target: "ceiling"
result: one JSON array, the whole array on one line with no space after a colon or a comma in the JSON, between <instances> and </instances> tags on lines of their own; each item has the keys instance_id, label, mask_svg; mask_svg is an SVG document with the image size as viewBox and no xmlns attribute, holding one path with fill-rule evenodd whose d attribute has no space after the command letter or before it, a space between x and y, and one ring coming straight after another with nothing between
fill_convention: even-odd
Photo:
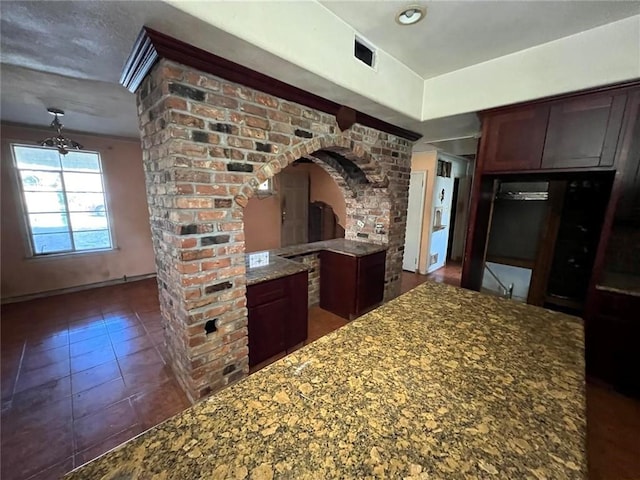
<instances>
[{"instance_id":1,"label":"ceiling","mask_svg":"<svg viewBox=\"0 0 640 480\"><path fill-rule=\"evenodd\" d=\"M479 122L474 112L426 121L420 121L357 90L331 81L331 76L307 70L293 62L224 29L224 21L217 27L164 1L77 1L31 2L2 0L0 34L2 57L1 120L43 126L51 122L45 108L53 106L66 110L64 121L67 128L91 133L135 137L139 136L134 96L118 84L122 67L142 26L148 26L341 104L345 104L387 121L422 133L425 141L449 140L468 136L469 150L474 148ZM348 23L376 46L386 51L398 65L404 64L422 77L431 77L639 13L640 2L585 2L563 1L545 2L515 1L511 2L457 1L427 2L428 18L413 27L398 27L393 19L402 4L394 1L322 1L323 7L313 1L304 3L309 8L330 9L332 21ZM286 9L287 2L246 2L234 5L262 13L266 4ZM320 43L324 35L332 35L311 26L310 30ZM282 31L282 25L270 25L277 33ZM211 1L201 6L211 11Z\"/></svg>"},{"instance_id":2,"label":"ceiling","mask_svg":"<svg viewBox=\"0 0 640 480\"><path fill-rule=\"evenodd\" d=\"M640 13L640 3L636 1L509 1L349 1L321 0L322 4L360 32L365 38L402 62L425 79L473 65L622 19ZM395 16L402 8L416 3L427 7L427 17L417 24L409 27L395 24Z\"/></svg>"},{"instance_id":3,"label":"ceiling","mask_svg":"<svg viewBox=\"0 0 640 480\"><path fill-rule=\"evenodd\" d=\"M31 125L44 126L49 124L53 118L45 111L49 107L62 108L66 114L62 119L65 129L126 137L137 137L139 133L135 96L117 83L78 79L12 65L2 65L2 91L1 112L3 120Z\"/></svg>"}]
</instances>

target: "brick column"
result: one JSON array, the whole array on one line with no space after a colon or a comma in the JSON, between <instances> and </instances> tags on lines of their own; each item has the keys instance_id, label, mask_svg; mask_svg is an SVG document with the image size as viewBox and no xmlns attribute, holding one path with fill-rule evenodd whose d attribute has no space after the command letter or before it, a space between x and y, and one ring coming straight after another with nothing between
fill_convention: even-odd
<instances>
[{"instance_id":1,"label":"brick column","mask_svg":"<svg viewBox=\"0 0 640 480\"><path fill-rule=\"evenodd\" d=\"M170 81L178 77L199 82L199 77L173 65L161 62L144 81L137 93L147 191L162 313L166 341L173 368L179 381L191 400L197 400L246 375L248 371L247 320L245 289L244 238L241 208L232 200L245 174L228 167L232 159L243 159L238 153L215 146L219 141L218 133L207 132L207 120L223 119L227 115L223 109L201 104L188 105L188 101L201 99L206 91L220 91L221 85L217 80L207 79L198 90ZM190 110L201 117L182 113Z\"/></svg>"},{"instance_id":2,"label":"brick column","mask_svg":"<svg viewBox=\"0 0 640 480\"><path fill-rule=\"evenodd\" d=\"M274 175L298 158L316 155L324 158L328 171L355 193L347 201L347 238L388 244L385 298L390 299L399 294L410 164L410 143L403 139L359 125L341 133L333 116L161 59L137 90L137 97L150 216L166 342L174 371L190 399L197 400L245 376L248 371L246 288L244 254L243 207L259 183ZM339 154L339 161L332 161L326 153ZM383 232L375 232L375 223L383 224Z\"/></svg>"}]
</instances>

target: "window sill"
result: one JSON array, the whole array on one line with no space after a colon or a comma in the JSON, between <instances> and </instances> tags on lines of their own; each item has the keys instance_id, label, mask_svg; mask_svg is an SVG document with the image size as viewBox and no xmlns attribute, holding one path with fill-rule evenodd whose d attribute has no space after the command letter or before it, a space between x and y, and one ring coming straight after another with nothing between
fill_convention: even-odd
<instances>
[{"instance_id":1,"label":"window sill","mask_svg":"<svg viewBox=\"0 0 640 480\"><path fill-rule=\"evenodd\" d=\"M109 249L90 250L71 252L65 252L48 254L38 255L34 255L26 257L25 256L25 260L30 261L57 260L69 258L72 258L96 255L106 255L110 254L117 253L121 250L119 247L114 247Z\"/></svg>"}]
</instances>

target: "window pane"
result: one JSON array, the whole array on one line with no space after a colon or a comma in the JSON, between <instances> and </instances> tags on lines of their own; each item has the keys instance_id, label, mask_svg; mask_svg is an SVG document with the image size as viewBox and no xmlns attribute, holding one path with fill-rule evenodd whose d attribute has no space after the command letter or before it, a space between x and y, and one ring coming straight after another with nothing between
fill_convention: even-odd
<instances>
[{"instance_id":1,"label":"window pane","mask_svg":"<svg viewBox=\"0 0 640 480\"><path fill-rule=\"evenodd\" d=\"M108 230L97 230L99 231L77 232L73 233L76 250L86 250L112 248Z\"/></svg>"},{"instance_id":2,"label":"window pane","mask_svg":"<svg viewBox=\"0 0 640 480\"><path fill-rule=\"evenodd\" d=\"M65 233L57 233L51 234L33 235L34 249L36 254L54 253L57 252L68 251L72 249L71 238L69 232Z\"/></svg>"},{"instance_id":3,"label":"window pane","mask_svg":"<svg viewBox=\"0 0 640 480\"><path fill-rule=\"evenodd\" d=\"M62 166L64 170L75 170L89 172L100 172L100 165L98 155L94 153L82 152L69 152L67 155L62 157Z\"/></svg>"},{"instance_id":4,"label":"window pane","mask_svg":"<svg viewBox=\"0 0 640 480\"><path fill-rule=\"evenodd\" d=\"M39 234L66 232L69 230L68 223L68 219L66 214L32 214L28 216L32 234Z\"/></svg>"},{"instance_id":5,"label":"window pane","mask_svg":"<svg viewBox=\"0 0 640 480\"><path fill-rule=\"evenodd\" d=\"M100 193L70 193L67 195L68 207L70 211L87 212L92 212L98 216L105 216L104 194Z\"/></svg>"},{"instance_id":6,"label":"window pane","mask_svg":"<svg viewBox=\"0 0 640 480\"><path fill-rule=\"evenodd\" d=\"M71 225L74 232L81 230L94 230L107 229L108 227L107 219L105 215L100 216L93 213L70 213Z\"/></svg>"},{"instance_id":7,"label":"window pane","mask_svg":"<svg viewBox=\"0 0 640 480\"><path fill-rule=\"evenodd\" d=\"M61 191L62 187L61 178L59 172L25 170L21 170L20 172L23 188L26 191Z\"/></svg>"},{"instance_id":8,"label":"window pane","mask_svg":"<svg viewBox=\"0 0 640 480\"><path fill-rule=\"evenodd\" d=\"M47 212L65 212L64 197L62 192L28 192L24 192L28 213Z\"/></svg>"},{"instance_id":9,"label":"window pane","mask_svg":"<svg viewBox=\"0 0 640 480\"><path fill-rule=\"evenodd\" d=\"M20 146L15 145L14 148L15 157L18 168L26 168L48 170L60 170L60 156L56 149L50 149L34 147Z\"/></svg>"},{"instance_id":10,"label":"window pane","mask_svg":"<svg viewBox=\"0 0 640 480\"><path fill-rule=\"evenodd\" d=\"M63 172L66 191L85 192L102 192L102 180L100 174L92 173L77 173Z\"/></svg>"}]
</instances>

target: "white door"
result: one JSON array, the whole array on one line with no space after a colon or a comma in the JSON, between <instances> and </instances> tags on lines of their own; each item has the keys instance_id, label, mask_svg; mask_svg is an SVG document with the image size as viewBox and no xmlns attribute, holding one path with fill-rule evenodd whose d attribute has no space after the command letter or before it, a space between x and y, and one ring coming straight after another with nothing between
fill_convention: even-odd
<instances>
[{"instance_id":1,"label":"white door","mask_svg":"<svg viewBox=\"0 0 640 480\"><path fill-rule=\"evenodd\" d=\"M299 171L288 169L280 174L281 188L280 192L281 204L281 217L282 221L281 236L281 247L306 243L308 242L308 219L309 197L309 179L307 171Z\"/></svg>"},{"instance_id":2,"label":"white door","mask_svg":"<svg viewBox=\"0 0 640 480\"><path fill-rule=\"evenodd\" d=\"M422 230L426 180L426 171L420 171L418 172L412 172L410 178L408 204L407 223L405 237L405 243L403 261L403 269L414 272L418 271L418 263Z\"/></svg>"}]
</instances>

